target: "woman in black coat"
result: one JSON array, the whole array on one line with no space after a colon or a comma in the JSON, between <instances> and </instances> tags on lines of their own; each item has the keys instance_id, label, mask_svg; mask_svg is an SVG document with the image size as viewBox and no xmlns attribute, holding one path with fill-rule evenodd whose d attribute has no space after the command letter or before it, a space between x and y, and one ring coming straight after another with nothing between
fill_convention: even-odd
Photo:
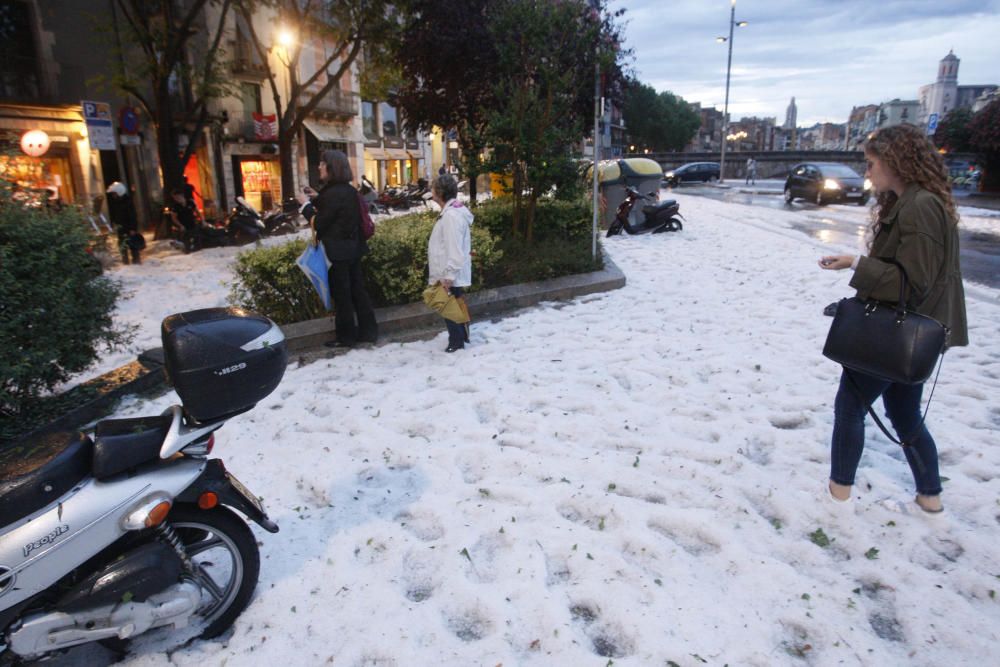
<instances>
[{"instance_id":1,"label":"woman in black coat","mask_svg":"<svg viewBox=\"0 0 1000 667\"><path fill-rule=\"evenodd\" d=\"M351 347L360 342L375 343L378 335L374 310L364 285L364 279L361 267L361 259L369 250L361 228L361 214L358 193L352 185L353 175L347 156L341 151L329 150L323 153L319 166L319 175L324 184L312 202L316 211L313 226L331 264L328 275L335 313L335 339L324 344L330 347Z\"/></svg>"}]
</instances>

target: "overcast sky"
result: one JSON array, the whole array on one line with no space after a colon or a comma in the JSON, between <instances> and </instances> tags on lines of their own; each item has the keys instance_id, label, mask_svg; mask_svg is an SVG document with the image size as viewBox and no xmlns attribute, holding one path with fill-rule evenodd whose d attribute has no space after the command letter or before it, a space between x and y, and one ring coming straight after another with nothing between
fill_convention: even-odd
<instances>
[{"instance_id":1,"label":"overcast sky","mask_svg":"<svg viewBox=\"0 0 1000 667\"><path fill-rule=\"evenodd\" d=\"M845 123L852 107L898 99L917 100L919 86L935 82L939 61L952 49L960 60L959 85L1000 84L1000 0L736 0L736 21L748 21L748 26L735 29L729 108L734 121L744 116L774 116L781 125L791 96L796 98L800 127L822 121ZM689 101L724 109L727 45L716 42L716 37L728 35L731 0L612 0L611 8L626 8L626 45L634 50L633 66L640 81L660 91L669 90Z\"/></svg>"}]
</instances>

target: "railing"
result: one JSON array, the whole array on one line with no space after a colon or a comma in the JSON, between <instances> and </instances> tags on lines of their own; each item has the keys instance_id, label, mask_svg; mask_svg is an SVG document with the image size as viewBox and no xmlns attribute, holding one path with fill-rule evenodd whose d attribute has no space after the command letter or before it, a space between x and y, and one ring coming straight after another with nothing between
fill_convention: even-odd
<instances>
[{"instance_id":1,"label":"railing","mask_svg":"<svg viewBox=\"0 0 1000 667\"><path fill-rule=\"evenodd\" d=\"M254 121L252 112L230 112L229 116L229 120L226 126L227 129L226 136L231 139L237 139L241 138L247 141L256 141Z\"/></svg>"},{"instance_id":2,"label":"railing","mask_svg":"<svg viewBox=\"0 0 1000 667\"><path fill-rule=\"evenodd\" d=\"M232 62L232 70L234 74L248 74L252 75L265 76L267 70L265 65L261 60L255 49L245 39L239 38L236 41L236 47Z\"/></svg>"},{"instance_id":3,"label":"railing","mask_svg":"<svg viewBox=\"0 0 1000 667\"><path fill-rule=\"evenodd\" d=\"M360 94L335 88L324 94L314 109L314 113L318 115L329 115L348 118L358 115ZM302 107L312 99L313 93L306 92L299 97L299 103Z\"/></svg>"}]
</instances>

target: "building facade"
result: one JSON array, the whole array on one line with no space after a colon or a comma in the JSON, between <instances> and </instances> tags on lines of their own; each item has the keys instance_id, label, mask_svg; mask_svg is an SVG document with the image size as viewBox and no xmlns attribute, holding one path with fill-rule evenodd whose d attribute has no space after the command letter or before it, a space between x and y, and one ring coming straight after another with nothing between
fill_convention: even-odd
<instances>
[{"instance_id":1,"label":"building facade","mask_svg":"<svg viewBox=\"0 0 1000 667\"><path fill-rule=\"evenodd\" d=\"M999 88L996 84L959 85L958 78L960 59L951 50L939 63L937 78L935 82L919 88L919 112L916 122L925 127L934 114L939 121L950 111L956 108L971 108L978 98Z\"/></svg>"}]
</instances>

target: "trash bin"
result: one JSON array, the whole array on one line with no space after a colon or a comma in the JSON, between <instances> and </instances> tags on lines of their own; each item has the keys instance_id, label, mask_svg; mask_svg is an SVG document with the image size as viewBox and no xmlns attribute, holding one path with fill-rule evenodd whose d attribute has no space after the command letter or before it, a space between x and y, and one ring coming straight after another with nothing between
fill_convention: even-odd
<instances>
[{"instance_id":1,"label":"trash bin","mask_svg":"<svg viewBox=\"0 0 1000 667\"><path fill-rule=\"evenodd\" d=\"M630 187L645 195L652 194L657 197L663 175L662 169L656 161L646 158L628 158L616 160L600 161L598 169L599 189L606 203L602 218L605 225L613 221L618 207L625 198L625 187Z\"/></svg>"}]
</instances>

